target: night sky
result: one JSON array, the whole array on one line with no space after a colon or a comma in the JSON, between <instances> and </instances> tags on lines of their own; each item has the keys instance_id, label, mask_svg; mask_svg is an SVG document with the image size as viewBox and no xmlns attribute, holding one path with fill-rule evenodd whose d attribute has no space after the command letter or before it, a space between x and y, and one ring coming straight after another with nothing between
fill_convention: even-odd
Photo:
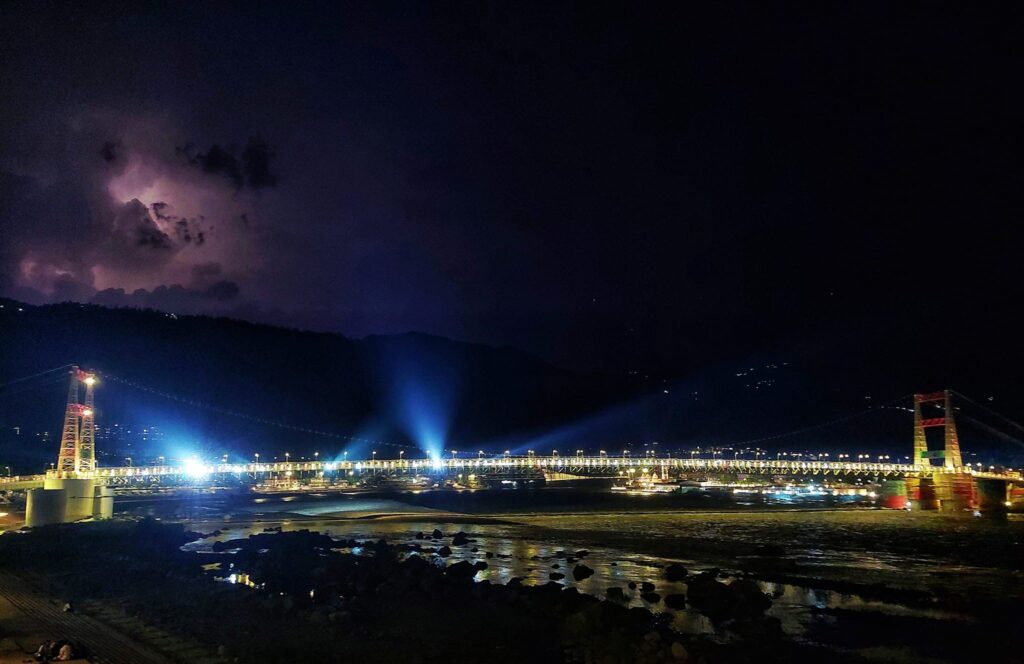
<instances>
[{"instance_id":1,"label":"night sky","mask_svg":"<svg viewBox=\"0 0 1024 664\"><path fill-rule=\"evenodd\" d=\"M731 358L771 353L782 357L827 338L834 352L850 352L864 334L891 340L890 356L921 342L937 364L978 365L1009 383L1020 367L1015 324L1022 295L1021 18L1017 10L960 4L788 3L635 5L484 3L18 3L0 8L0 294L33 303L69 300L216 314L355 336L416 330L479 343L514 345L566 367L613 372L641 367L679 373Z\"/></svg>"}]
</instances>

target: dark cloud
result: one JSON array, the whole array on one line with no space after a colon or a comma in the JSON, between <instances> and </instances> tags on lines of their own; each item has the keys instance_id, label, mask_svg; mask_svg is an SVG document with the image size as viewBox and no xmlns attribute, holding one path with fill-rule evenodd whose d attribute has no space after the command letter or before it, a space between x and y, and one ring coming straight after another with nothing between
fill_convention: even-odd
<instances>
[{"instance_id":1,"label":"dark cloud","mask_svg":"<svg viewBox=\"0 0 1024 664\"><path fill-rule=\"evenodd\" d=\"M101 148L100 153L103 159L108 162L112 162L117 160L121 145L118 141L106 141Z\"/></svg>"},{"instance_id":2,"label":"dark cloud","mask_svg":"<svg viewBox=\"0 0 1024 664\"><path fill-rule=\"evenodd\" d=\"M235 189L240 189L244 186L254 189L258 189L275 186L278 178L271 171L271 161L276 155L263 139L256 137L251 137L242 150L240 158L236 156L237 150L233 147L224 147L215 143L205 152L196 153L191 145L181 148L180 152L186 154L190 164L199 168L205 173L224 176L231 182Z\"/></svg>"},{"instance_id":3,"label":"dark cloud","mask_svg":"<svg viewBox=\"0 0 1024 664\"><path fill-rule=\"evenodd\" d=\"M240 289L238 285L234 282L226 280L221 280L209 286L205 292L206 296L221 302L234 299L238 296Z\"/></svg>"},{"instance_id":4,"label":"dark cloud","mask_svg":"<svg viewBox=\"0 0 1024 664\"><path fill-rule=\"evenodd\" d=\"M240 288L237 283L227 280L220 280L204 288L193 288L180 285L160 286L153 289L139 289L129 292L121 288L112 288L99 291L89 300L93 303L108 306L154 309L180 313L208 314L222 311L220 306L229 301L237 299L240 293Z\"/></svg>"},{"instance_id":5,"label":"dark cloud","mask_svg":"<svg viewBox=\"0 0 1024 664\"><path fill-rule=\"evenodd\" d=\"M193 280L197 282L203 281L213 277L221 275L223 271L221 263L211 262L193 265L191 271Z\"/></svg>"},{"instance_id":6,"label":"dark cloud","mask_svg":"<svg viewBox=\"0 0 1024 664\"><path fill-rule=\"evenodd\" d=\"M199 167L206 173L223 175L231 181L236 189L242 188L244 181L241 166L237 158L232 153L218 145L213 144L206 153L198 153L190 159L190 163Z\"/></svg>"}]
</instances>

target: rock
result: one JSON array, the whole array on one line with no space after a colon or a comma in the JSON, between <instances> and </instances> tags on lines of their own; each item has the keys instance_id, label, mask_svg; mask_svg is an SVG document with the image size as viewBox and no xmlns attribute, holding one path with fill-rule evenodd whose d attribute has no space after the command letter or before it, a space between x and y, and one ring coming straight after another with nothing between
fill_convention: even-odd
<instances>
[{"instance_id":1,"label":"rock","mask_svg":"<svg viewBox=\"0 0 1024 664\"><path fill-rule=\"evenodd\" d=\"M614 562L614 561L610 563L610 566L617 566L617 562Z\"/></svg>"},{"instance_id":2,"label":"rock","mask_svg":"<svg viewBox=\"0 0 1024 664\"><path fill-rule=\"evenodd\" d=\"M679 642L676 641L672 643L670 650L671 655L675 660L684 661L689 658L689 654L686 648Z\"/></svg>"},{"instance_id":3,"label":"rock","mask_svg":"<svg viewBox=\"0 0 1024 664\"><path fill-rule=\"evenodd\" d=\"M676 594L670 594L665 596L664 601L667 608L679 610L686 608L686 594ZM657 593L651 593L655 595Z\"/></svg>"},{"instance_id":4,"label":"rock","mask_svg":"<svg viewBox=\"0 0 1024 664\"><path fill-rule=\"evenodd\" d=\"M641 593L641 597L644 601L652 604L656 604L660 601L661 597L658 593L654 592L645 592Z\"/></svg>"},{"instance_id":5,"label":"rock","mask_svg":"<svg viewBox=\"0 0 1024 664\"><path fill-rule=\"evenodd\" d=\"M466 533L462 531L457 532L452 539L452 544L455 546L461 546L469 543L469 539Z\"/></svg>"},{"instance_id":6,"label":"rock","mask_svg":"<svg viewBox=\"0 0 1024 664\"><path fill-rule=\"evenodd\" d=\"M580 581L593 575L595 570L583 564L577 564L573 570L573 577L576 581Z\"/></svg>"},{"instance_id":7,"label":"rock","mask_svg":"<svg viewBox=\"0 0 1024 664\"><path fill-rule=\"evenodd\" d=\"M472 578L478 571L475 565L465 561L460 561L448 566L445 571L447 575L456 578Z\"/></svg>"},{"instance_id":8,"label":"rock","mask_svg":"<svg viewBox=\"0 0 1024 664\"><path fill-rule=\"evenodd\" d=\"M636 583L631 581L627 585L630 590L635 590L637 586L637 584Z\"/></svg>"},{"instance_id":9,"label":"rock","mask_svg":"<svg viewBox=\"0 0 1024 664\"><path fill-rule=\"evenodd\" d=\"M437 551L437 555L444 557L449 557L452 553L452 549L446 545L441 547Z\"/></svg>"},{"instance_id":10,"label":"rock","mask_svg":"<svg viewBox=\"0 0 1024 664\"><path fill-rule=\"evenodd\" d=\"M560 550L555 553L556 558L565 558L567 554L566 553L565 551Z\"/></svg>"},{"instance_id":11,"label":"rock","mask_svg":"<svg viewBox=\"0 0 1024 664\"><path fill-rule=\"evenodd\" d=\"M589 551L584 549L583 550L579 550L575 552L575 557L578 558L583 558L589 555Z\"/></svg>"},{"instance_id":12,"label":"rock","mask_svg":"<svg viewBox=\"0 0 1024 664\"><path fill-rule=\"evenodd\" d=\"M727 587L733 601L733 614L737 617L754 617L759 616L772 605L772 600L768 595L762 592L760 587L755 581L748 579L736 579L729 583Z\"/></svg>"},{"instance_id":13,"label":"rock","mask_svg":"<svg viewBox=\"0 0 1024 664\"><path fill-rule=\"evenodd\" d=\"M512 588L521 588L523 579L519 577L513 577L507 582L506 586Z\"/></svg>"},{"instance_id":14,"label":"rock","mask_svg":"<svg viewBox=\"0 0 1024 664\"><path fill-rule=\"evenodd\" d=\"M623 589L619 587L608 587L606 590L606 597L610 600L618 602L625 602L626 598Z\"/></svg>"},{"instance_id":15,"label":"rock","mask_svg":"<svg viewBox=\"0 0 1024 664\"><path fill-rule=\"evenodd\" d=\"M549 574L549 579L557 581L557 580L561 580L565 578L565 574L564 574L557 572L553 572Z\"/></svg>"},{"instance_id":16,"label":"rock","mask_svg":"<svg viewBox=\"0 0 1024 664\"><path fill-rule=\"evenodd\" d=\"M479 548L477 547L473 547L469 550L473 553L475 553L479 552Z\"/></svg>"},{"instance_id":17,"label":"rock","mask_svg":"<svg viewBox=\"0 0 1024 664\"><path fill-rule=\"evenodd\" d=\"M641 591L647 593L654 592L656 588L655 589L655 584L645 581L640 584Z\"/></svg>"},{"instance_id":18,"label":"rock","mask_svg":"<svg viewBox=\"0 0 1024 664\"><path fill-rule=\"evenodd\" d=\"M486 552L485 555L486 558L490 559L494 557L494 554L491 552Z\"/></svg>"},{"instance_id":19,"label":"rock","mask_svg":"<svg viewBox=\"0 0 1024 664\"><path fill-rule=\"evenodd\" d=\"M557 563L556 563L551 566L553 570L554 569L559 569L560 567L561 566Z\"/></svg>"},{"instance_id":20,"label":"rock","mask_svg":"<svg viewBox=\"0 0 1024 664\"><path fill-rule=\"evenodd\" d=\"M669 564L665 569L665 575L668 580L675 582L684 580L687 576L687 569L678 563Z\"/></svg>"},{"instance_id":21,"label":"rock","mask_svg":"<svg viewBox=\"0 0 1024 664\"><path fill-rule=\"evenodd\" d=\"M713 620L721 620L730 616L733 612L734 595L727 586L717 581L710 574L701 574L688 582L688 599L693 606Z\"/></svg>"},{"instance_id":22,"label":"rock","mask_svg":"<svg viewBox=\"0 0 1024 664\"><path fill-rule=\"evenodd\" d=\"M425 534L421 531L416 533L415 538L415 539L420 540L425 539Z\"/></svg>"},{"instance_id":23,"label":"rock","mask_svg":"<svg viewBox=\"0 0 1024 664\"><path fill-rule=\"evenodd\" d=\"M435 539L440 539L443 537L443 533L438 529L435 528L432 532L431 538Z\"/></svg>"}]
</instances>

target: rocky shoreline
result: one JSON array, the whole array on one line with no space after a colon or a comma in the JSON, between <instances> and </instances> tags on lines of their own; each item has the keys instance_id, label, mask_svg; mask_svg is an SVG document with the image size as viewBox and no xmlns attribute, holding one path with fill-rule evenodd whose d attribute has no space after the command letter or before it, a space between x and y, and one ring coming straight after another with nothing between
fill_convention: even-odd
<instances>
[{"instance_id":1,"label":"rocky shoreline","mask_svg":"<svg viewBox=\"0 0 1024 664\"><path fill-rule=\"evenodd\" d=\"M503 585L473 580L486 561L447 563L453 547L476 547L466 533L424 533L416 544L393 545L383 541L338 540L312 531L268 532L237 540L215 542L212 552L190 553L179 548L200 536L176 525L150 521L82 524L43 528L0 538L0 563L15 573L21 570L47 580L53 592L83 600L117 604L148 623L208 645L223 661L282 662L300 659L429 662L695 662L792 661L826 653L785 639L776 620L763 614L772 601L753 582L738 578L724 583L714 571L692 574L678 564L661 570L662 578L637 579L628 583L653 599L661 581L686 580L687 592L664 597L667 607L690 605L709 617L730 636L724 640L676 633L670 629L671 615L625 605L623 588L608 588L605 599L582 594L570 585L594 572L586 564L587 551L567 551L547 584L529 585L516 578ZM224 583L233 576L247 583Z\"/></svg>"}]
</instances>

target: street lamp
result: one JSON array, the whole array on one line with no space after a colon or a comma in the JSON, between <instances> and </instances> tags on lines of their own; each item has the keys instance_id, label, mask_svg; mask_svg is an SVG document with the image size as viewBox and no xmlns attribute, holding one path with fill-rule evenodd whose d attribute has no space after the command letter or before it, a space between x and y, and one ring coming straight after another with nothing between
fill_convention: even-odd
<instances>
[{"instance_id":1,"label":"street lamp","mask_svg":"<svg viewBox=\"0 0 1024 664\"><path fill-rule=\"evenodd\" d=\"M372 459L370 460L375 461L376 453L377 453L375 450L371 452L372 458Z\"/></svg>"},{"instance_id":2,"label":"street lamp","mask_svg":"<svg viewBox=\"0 0 1024 664\"><path fill-rule=\"evenodd\" d=\"M482 459L484 455L484 451L483 450L479 450L478 453L478 458L480 458Z\"/></svg>"}]
</instances>

